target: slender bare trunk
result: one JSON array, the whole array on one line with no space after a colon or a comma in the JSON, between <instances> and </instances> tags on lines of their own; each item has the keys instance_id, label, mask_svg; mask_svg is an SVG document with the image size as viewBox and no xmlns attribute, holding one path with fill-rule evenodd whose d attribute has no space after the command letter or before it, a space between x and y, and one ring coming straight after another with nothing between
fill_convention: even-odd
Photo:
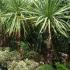
<instances>
[{"instance_id":1,"label":"slender bare trunk","mask_svg":"<svg viewBox=\"0 0 70 70\"><path fill-rule=\"evenodd\" d=\"M17 32L16 41L17 39L17 44L16 48L17 46L17 50L19 53L21 61L23 58L23 54L22 50L20 46L20 40L21 42L20 38L21 36L20 32Z\"/></svg>"},{"instance_id":2,"label":"slender bare trunk","mask_svg":"<svg viewBox=\"0 0 70 70\"><path fill-rule=\"evenodd\" d=\"M48 49L52 48L52 41L51 38L52 40L51 33L51 25L49 20L48 32L48 43L47 47Z\"/></svg>"},{"instance_id":3,"label":"slender bare trunk","mask_svg":"<svg viewBox=\"0 0 70 70\"><path fill-rule=\"evenodd\" d=\"M17 49L19 52L20 46L20 35L17 31L16 37L17 45Z\"/></svg>"},{"instance_id":4,"label":"slender bare trunk","mask_svg":"<svg viewBox=\"0 0 70 70\"><path fill-rule=\"evenodd\" d=\"M53 56L52 47L52 39L51 28L50 19L49 21L48 32L48 36L47 49L47 63L50 63L51 65Z\"/></svg>"}]
</instances>

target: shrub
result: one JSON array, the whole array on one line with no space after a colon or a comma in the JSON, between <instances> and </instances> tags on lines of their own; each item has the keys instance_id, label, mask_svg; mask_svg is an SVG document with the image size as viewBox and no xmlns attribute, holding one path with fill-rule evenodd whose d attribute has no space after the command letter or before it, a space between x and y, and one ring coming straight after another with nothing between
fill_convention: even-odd
<instances>
[{"instance_id":1,"label":"shrub","mask_svg":"<svg viewBox=\"0 0 70 70\"><path fill-rule=\"evenodd\" d=\"M39 61L40 60L40 56L37 52L33 51L30 51L25 54L25 58L34 59L35 61Z\"/></svg>"},{"instance_id":2,"label":"shrub","mask_svg":"<svg viewBox=\"0 0 70 70\"><path fill-rule=\"evenodd\" d=\"M0 50L0 63L4 63L5 61L16 60L20 58L20 56L18 52L16 51L11 51L7 48L4 48L6 49Z\"/></svg>"},{"instance_id":3,"label":"shrub","mask_svg":"<svg viewBox=\"0 0 70 70\"><path fill-rule=\"evenodd\" d=\"M40 66L35 70L54 70L54 69L51 65L45 64Z\"/></svg>"},{"instance_id":4,"label":"shrub","mask_svg":"<svg viewBox=\"0 0 70 70\"><path fill-rule=\"evenodd\" d=\"M9 51L7 48L6 50L2 51L4 50L0 50L0 63L5 62L3 61L9 60L10 56Z\"/></svg>"},{"instance_id":5,"label":"shrub","mask_svg":"<svg viewBox=\"0 0 70 70\"><path fill-rule=\"evenodd\" d=\"M25 61L13 61L10 65L9 63L8 70L34 70L38 65L38 63L33 61L34 60L30 60L26 59Z\"/></svg>"},{"instance_id":6,"label":"shrub","mask_svg":"<svg viewBox=\"0 0 70 70\"><path fill-rule=\"evenodd\" d=\"M67 65L61 64L56 64L57 70L70 70L65 66Z\"/></svg>"},{"instance_id":7,"label":"shrub","mask_svg":"<svg viewBox=\"0 0 70 70\"><path fill-rule=\"evenodd\" d=\"M18 62L14 61L9 65L8 70L28 70L27 66L26 68L26 63L22 61Z\"/></svg>"},{"instance_id":8,"label":"shrub","mask_svg":"<svg viewBox=\"0 0 70 70\"><path fill-rule=\"evenodd\" d=\"M40 64L34 61L35 60L30 60L26 59L25 62L26 63L29 70L33 70L37 68L39 65Z\"/></svg>"}]
</instances>

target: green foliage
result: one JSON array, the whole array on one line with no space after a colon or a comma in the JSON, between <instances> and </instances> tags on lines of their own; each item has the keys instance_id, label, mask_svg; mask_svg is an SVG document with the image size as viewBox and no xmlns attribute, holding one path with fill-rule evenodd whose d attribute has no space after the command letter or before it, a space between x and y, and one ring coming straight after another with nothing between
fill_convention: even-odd
<instances>
[{"instance_id":1,"label":"green foliage","mask_svg":"<svg viewBox=\"0 0 70 70\"><path fill-rule=\"evenodd\" d=\"M70 4L69 4L70 2L67 2L67 4L65 4L61 7L60 7L63 1L64 0L46 0L48 1L44 0L45 1L41 0L36 0L38 1L32 0L34 1L30 2L27 0L14 0L16 1L12 0L3 0L3 3L7 4L6 5L6 6L2 8L1 6L0 10L4 9L5 10L1 11L3 13L1 17L2 18L4 18L3 23L0 23L6 26L6 31L10 33L8 34L16 33L14 32L18 33L16 32L20 33L21 29L21 25L23 27L24 33L25 35L26 31L26 21L29 21L25 19L29 19L34 17L34 18L38 20L34 21L37 23L35 25L37 26L41 24L40 32L42 32L46 30L48 27L50 23L51 25L51 27L55 33L60 33L65 36L67 37L67 33L68 35L67 31L69 31L70 26L68 22L63 19L69 19L69 15L67 15L67 10L68 12L70 8ZM32 4L34 5L31 5Z\"/></svg>"},{"instance_id":2,"label":"green foliage","mask_svg":"<svg viewBox=\"0 0 70 70\"><path fill-rule=\"evenodd\" d=\"M37 68L37 70L54 70L52 66L47 64L46 65L42 65Z\"/></svg>"},{"instance_id":3,"label":"green foliage","mask_svg":"<svg viewBox=\"0 0 70 70\"><path fill-rule=\"evenodd\" d=\"M16 51L10 51L10 49L6 48L2 50L0 50L0 63L4 63L11 60L19 60L20 56L18 52Z\"/></svg>"},{"instance_id":4,"label":"green foliage","mask_svg":"<svg viewBox=\"0 0 70 70\"><path fill-rule=\"evenodd\" d=\"M50 65L46 64L48 65L42 65L37 68L37 70L56 70L56 69L55 69ZM56 65L57 70L69 70L66 66L67 65L62 64L58 64Z\"/></svg>"},{"instance_id":5,"label":"green foliage","mask_svg":"<svg viewBox=\"0 0 70 70\"><path fill-rule=\"evenodd\" d=\"M69 31L70 29L70 24L66 21L63 19L67 19L65 20L69 19L69 15L66 14L67 10L68 12L70 8L70 3L69 5L70 1L69 3L64 5L61 7L60 7L62 3L63 0L43 0L45 1L41 0L35 1L36 0L33 1L34 7L31 8L31 11L34 17L36 17L37 20L35 21L36 23L35 24L36 26L40 26L41 24L40 33L46 31L46 28L47 30L50 24L51 29L56 33L54 34L58 34L58 33L63 35L67 37L68 35L67 31Z\"/></svg>"},{"instance_id":6,"label":"green foliage","mask_svg":"<svg viewBox=\"0 0 70 70\"><path fill-rule=\"evenodd\" d=\"M70 63L68 64L65 65L70 69Z\"/></svg>"},{"instance_id":7,"label":"green foliage","mask_svg":"<svg viewBox=\"0 0 70 70\"><path fill-rule=\"evenodd\" d=\"M8 66L8 70L28 70L27 66L26 68L26 63L22 61L18 62L14 61Z\"/></svg>"},{"instance_id":8,"label":"green foliage","mask_svg":"<svg viewBox=\"0 0 70 70\"><path fill-rule=\"evenodd\" d=\"M62 64L58 64L56 65L57 69L58 70L70 70L65 66L67 65Z\"/></svg>"},{"instance_id":9,"label":"green foliage","mask_svg":"<svg viewBox=\"0 0 70 70\"><path fill-rule=\"evenodd\" d=\"M39 64L36 62L35 61L26 59L25 61L14 61L8 65L8 70L35 70L35 69Z\"/></svg>"},{"instance_id":10,"label":"green foliage","mask_svg":"<svg viewBox=\"0 0 70 70\"><path fill-rule=\"evenodd\" d=\"M4 62L8 59L10 58L9 51L8 50L2 51L1 49L0 54L0 63Z\"/></svg>"},{"instance_id":11,"label":"green foliage","mask_svg":"<svg viewBox=\"0 0 70 70\"><path fill-rule=\"evenodd\" d=\"M30 51L25 54L24 55L25 58L32 59L36 61L40 61L40 54L34 51Z\"/></svg>"},{"instance_id":12,"label":"green foliage","mask_svg":"<svg viewBox=\"0 0 70 70\"><path fill-rule=\"evenodd\" d=\"M6 6L2 8L0 8L0 10L2 10L4 11L0 11L3 13L0 17L1 18L5 19L6 20L1 20L2 23L1 22L0 25L1 23L3 28L4 25L6 30L5 29L6 34L8 32L10 36L12 33L16 33L14 34L19 33L20 35L21 27L22 26L24 31L24 35L26 33L25 22L24 22L26 19L24 15L24 12L23 12L27 6L27 2L28 4L27 0L6 0L5 2L5 0L2 2L6 4ZM2 4L2 6L3 6L3 5ZM5 10L3 10L3 9L4 9Z\"/></svg>"},{"instance_id":13,"label":"green foliage","mask_svg":"<svg viewBox=\"0 0 70 70\"><path fill-rule=\"evenodd\" d=\"M29 44L25 42L21 42L20 45L20 46L23 50L24 58L37 59L39 59L40 56L39 55L36 51L38 51L38 49L41 53L40 49L44 50L41 48L42 42L44 42L42 37L42 33L47 31L47 36L48 34L48 28L50 28L51 32L54 32L51 35L54 33L57 35L60 34L61 36L61 34L65 36L65 37L69 37L68 32L70 32L70 22L69 24L70 20L69 21L70 17L70 1L66 0L65 1L61 0L34 0L31 2L28 1L30 0L0 0L0 32L1 30L3 31L5 30L6 31L2 33L7 33L7 31L9 35L7 36L11 35L16 34L16 35L18 38L26 36L28 29L30 33L28 33L30 40ZM19 58L19 54L15 51L9 52L11 51L7 50L9 51L3 50L1 51L0 52L0 62L2 62L8 60L15 60ZM11 66L13 65L14 68L14 63L16 68L20 70L24 70L23 68L28 69L26 67L26 63L24 62L13 62L13 64ZM54 70L51 65L46 64L48 65L43 65L38 68L40 70ZM57 66L56 64L57 70L68 70L68 69L65 65L61 64L57 64ZM33 27L33 31L30 25L30 24L34 25L35 29ZM57 49L59 53L60 50L60 47ZM64 50L66 51L68 49L66 46L66 50L64 48L63 52ZM28 65L31 62L27 62ZM5 36L3 39L5 40ZM20 69L18 68L22 68L22 69ZM5 41L0 41L3 42ZM32 50L30 49L33 48ZM29 21L30 19L30 23ZM31 29L29 29L30 27ZM4 30L2 30L3 28ZM64 42L63 44L65 44ZM20 36L17 36L18 35ZM61 39L60 40L61 42ZM67 43L67 40L66 41ZM12 69L13 70L15 69Z\"/></svg>"},{"instance_id":14,"label":"green foliage","mask_svg":"<svg viewBox=\"0 0 70 70\"><path fill-rule=\"evenodd\" d=\"M25 50L28 50L29 48L28 43L24 42L21 41L20 46L21 47Z\"/></svg>"},{"instance_id":15,"label":"green foliage","mask_svg":"<svg viewBox=\"0 0 70 70\"><path fill-rule=\"evenodd\" d=\"M20 44L20 48L22 48L23 52L22 51L24 58L28 58L30 56L26 55L31 51L28 45L28 43L22 42Z\"/></svg>"},{"instance_id":16,"label":"green foliage","mask_svg":"<svg viewBox=\"0 0 70 70\"><path fill-rule=\"evenodd\" d=\"M29 44L25 42L21 42L20 45L20 46L23 50L23 55L25 59L28 58L29 59L33 59L37 61L41 60L40 59L40 57L39 53L33 50L32 51L28 45Z\"/></svg>"}]
</instances>

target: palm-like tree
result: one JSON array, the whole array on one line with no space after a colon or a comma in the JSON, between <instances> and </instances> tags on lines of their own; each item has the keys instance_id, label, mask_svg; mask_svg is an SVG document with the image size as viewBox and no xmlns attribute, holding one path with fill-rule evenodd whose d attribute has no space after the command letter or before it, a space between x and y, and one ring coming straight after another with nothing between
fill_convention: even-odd
<instances>
[{"instance_id":1,"label":"palm-like tree","mask_svg":"<svg viewBox=\"0 0 70 70\"><path fill-rule=\"evenodd\" d=\"M16 33L20 34L20 30L22 25L24 29L25 30L25 26L24 22L25 18L23 11L27 6L26 2L27 3L26 1L28 0L7 0L3 2L6 4L6 7L3 8L5 8L3 12L2 10L3 14L3 16L5 19L3 23L3 25L6 25L6 30L9 34L10 36L12 33ZM25 31L24 31L24 32L25 32Z\"/></svg>"},{"instance_id":2,"label":"palm-like tree","mask_svg":"<svg viewBox=\"0 0 70 70\"><path fill-rule=\"evenodd\" d=\"M52 29L55 33L59 33L67 37L68 35L67 36L67 31L70 30L70 24L65 20L63 19L69 19L69 15L68 14L70 11L70 4L68 4L64 6L61 7L62 0L41 0L35 1L36 0L33 1L34 7L33 9L31 6L31 11L28 12L33 14L33 16L35 16L37 20L36 21L35 25L37 26L41 24L41 26L40 33L45 31L47 29L49 34L49 38L51 41L51 33Z\"/></svg>"},{"instance_id":3,"label":"palm-like tree","mask_svg":"<svg viewBox=\"0 0 70 70\"><path fill-rule=\"evenodd\" d=\"M9 35L15 35L16 36L17 42L18 44L17 44L18 45L17 47L18 47L18 50L19 50L20 37L21 37L21 26L23 28L24 35L26 33L26 27L25 26L26 24L25 24L27 18L26 17L28 16L27 14L24 13L24 10L26 10L26 7L28 7L28 0L3 0L1 1L2 2L2 4L0 4L1 6L0 6L0 25L1 27L4 27L5 33L8 33ZM4 7L3 5L5 5ZM2 4L4 4L2 5Z\"/></svg>"},{"instance_id":4,"label":"palm-like tree","mask_svg":"<svg viewBox=\"0 0 70 70\"><path fill-rule=\"evenodd\" d=\"M54 33L58 34L58 33L63 35L67 37L68 37L68 35L67 31L70 30L70 25L67 21L69 18L70 20L70 14L69 16L70 8L70 3L62 5L61 5L63 0L36 0L38 1L34 0L33 1L33 7L32 5L31 10L30 12L30 8L28 12L32 14L32 15L36 17L37 20L36 21L35 25L37 26L41 25L40 32L38 33L41 33L47 30L48 36L48 42L47 46L48 50L50 48L52 48L52 31L54 31Z\"/></svg>"}]
</instances>

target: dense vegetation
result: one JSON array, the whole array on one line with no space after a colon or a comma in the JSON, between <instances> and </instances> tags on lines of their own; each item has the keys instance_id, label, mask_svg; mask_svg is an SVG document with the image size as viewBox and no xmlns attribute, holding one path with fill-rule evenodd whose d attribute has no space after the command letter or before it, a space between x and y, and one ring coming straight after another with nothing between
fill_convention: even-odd
<instances>
[{"instance_id":1,"label":"dense vegetation","mask_svg":"<svg viewBox=\"0 0 70 70\"><path fill-rule=\"evenodd\" d=\"M70 66L70 1L68 0L0 0L0 65L1 69L2 67L9 70L69 70ZM2 70L4 70L3 68Z\"/></svg>"}]
</instances>

